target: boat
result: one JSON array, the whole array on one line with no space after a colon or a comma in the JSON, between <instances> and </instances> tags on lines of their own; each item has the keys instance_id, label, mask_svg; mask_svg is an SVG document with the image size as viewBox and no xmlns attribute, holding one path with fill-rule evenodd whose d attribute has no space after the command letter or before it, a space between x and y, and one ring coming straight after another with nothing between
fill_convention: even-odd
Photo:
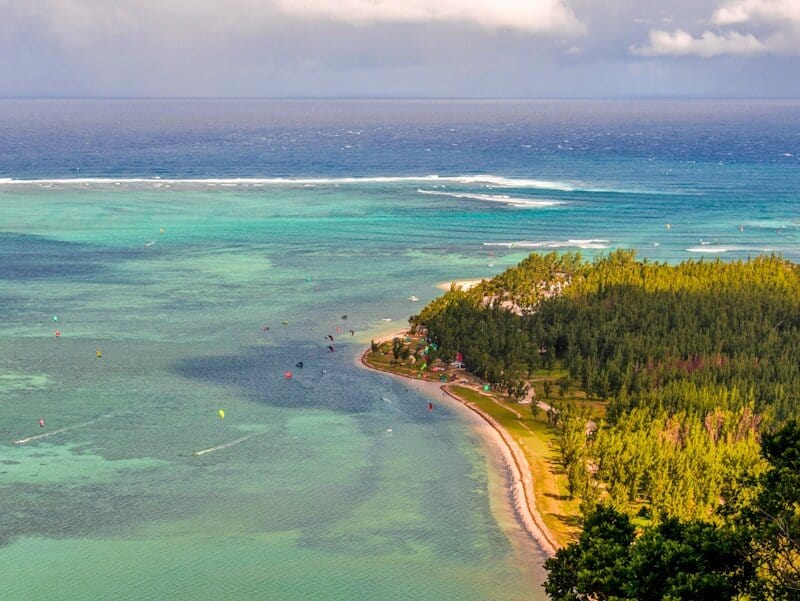
<instances>
[{"instance_id":1,"label":"boat","mask_svg":"<svg viewBox=\"0 0 800 601\"><path fill-rule=\"evenodd\" d=\"M412 302L416 302L420 300L419 299L417 296L411 295L413 296L408 297L408 300Z\"/></svg>"}]
</instances>

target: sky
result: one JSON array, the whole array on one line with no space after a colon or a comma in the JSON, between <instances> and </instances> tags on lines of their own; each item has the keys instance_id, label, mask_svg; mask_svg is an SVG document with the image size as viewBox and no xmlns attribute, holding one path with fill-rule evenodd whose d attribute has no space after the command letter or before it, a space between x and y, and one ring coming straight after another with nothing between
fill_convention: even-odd
<instances>
[{"instance_id":1,"label":"sky","mask_svg":"<svg viewBox=\"0 0 800 601\"><path fill-rule=\"evenodd\" d=\"M800 97L800 0L62 0L0 0L0 97L464 97L515 98L724 97L769 98Z\"/></svg>"}]
</instances>

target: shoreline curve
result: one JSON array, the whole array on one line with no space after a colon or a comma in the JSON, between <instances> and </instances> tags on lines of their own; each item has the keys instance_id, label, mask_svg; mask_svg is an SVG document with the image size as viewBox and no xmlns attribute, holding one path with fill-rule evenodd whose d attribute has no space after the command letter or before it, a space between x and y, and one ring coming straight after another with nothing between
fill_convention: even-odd
<instances>
[{"instance_id":1,"label":"shoreline curve","mask_svg":"<svg viewBox=\"0 0 800 601\"><path fill-rule=\"evenodd\" d=\"M461 408L480 418L485 427L479 429L479 433L485 441L497 447L511 480L511 489L508 495L518 525L540 548L547 557L553 557L560 547L543 521L535 505L535 498L533 492L533 481L529 467L519 446L491 416L478 407L454 394L447 385L438 382L422 381L389 371L371 366L367 361L367 355L372 351L367 347L360 355L360 363L363 368L382 373L408 381L418 382L427 385L433 389L441 390ZM405 333L405 329L375 341L380 343Z\"/></svg>"}]
</instances>

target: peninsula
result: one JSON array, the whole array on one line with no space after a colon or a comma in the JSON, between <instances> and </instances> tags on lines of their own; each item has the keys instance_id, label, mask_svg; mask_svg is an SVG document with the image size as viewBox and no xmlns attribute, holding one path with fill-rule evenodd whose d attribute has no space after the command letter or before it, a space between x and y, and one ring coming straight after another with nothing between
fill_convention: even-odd
<instances>
[{"instance_id":1,"label":"peninsula","mask_svg":"<svg viewBox=\"0 0 800 601\"><path fill-rule=\"evenodd\" d=\"M701 579L722 599L761 587L794 586L793 562L775 563L775 556L798 558L796 532L764 539L765 525L754 510L771 474L782 459L772 442L777 436L790 450L800 443L796 421L800 408L792 391L800 386L800 272L798 266L775 255L734 262L688 261L676 265L639 261L631 251L616 251L589 264L578 254L535 254L490 280L465 286L456 284L410 319L409 331L372 344L362 357L365 366L440 385L444 392L484 419L488 433L503 442L513 482L512 497L521 524L549 555L547 591L553 599L579 599L608 593L582 581L575 567L597 541L598 528L617 527L628 566L626 587L638 586L632 574L658 552L645 545L685 545L665 577L665 594L681 589L680 561L698 561L688 576ZM798 529L796 502L782 505L793 528ZM711 567L701 561L709 553L719 561ZM581 569L602 569L588 564Z\"/></svg>"}]
</instances>

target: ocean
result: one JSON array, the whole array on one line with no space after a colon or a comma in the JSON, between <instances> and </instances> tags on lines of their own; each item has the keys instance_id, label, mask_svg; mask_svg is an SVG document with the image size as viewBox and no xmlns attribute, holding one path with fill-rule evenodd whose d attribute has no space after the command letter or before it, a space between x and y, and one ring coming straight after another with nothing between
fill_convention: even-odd
<instances>
[{"instance_id":1,"label":"ocean","mask_svg":"<svg viewBox=\"0 0 800 601\"><path fill-rule=\"evenodd\" d=\"M416 599L501 600L544 599L542 553L517 528L505 494L504 471L461 414L437 403L432 415L415 387L357 367L357 358L370 340L400 329L422 305L442 292L435 285L456 278L490 277L535 251L580 250L586 257L626 247L651 260L732 259L774 252L800 260L800 102L683 102L119 100L1 100L0 116L0 598L21 600Z\"/></svg>"}]
</instances>

